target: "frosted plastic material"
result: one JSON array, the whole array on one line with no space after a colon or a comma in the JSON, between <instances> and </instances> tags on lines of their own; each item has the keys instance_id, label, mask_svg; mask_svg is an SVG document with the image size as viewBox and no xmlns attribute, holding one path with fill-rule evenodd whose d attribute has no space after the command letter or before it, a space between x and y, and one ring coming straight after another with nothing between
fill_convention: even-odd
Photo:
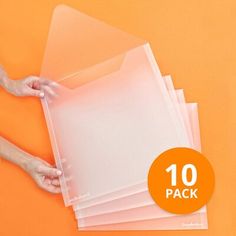
<instances>
[{"instance_id":1,"label":"frosted plastic material","mask_svg":"<svg viewBox=\"0 0 236 236\"><path fill-rule=\"evenodd\" d=\"M147 193L145 198L140 199L136 197L140 192L141 196L143 191L147 191L147 187L146 184L141 184L143 185L135 186L135 190L133 187L130 189L126 189L125 196L119 192L113 193L113 195L105 196L99 199L94 199L91 201L85 201L81 203L73 203L73 209L76 210L80 209L85 209L85 212L82 210L76 214L86 217L88 213L89 215L96 215L96 209L101 211L103 209L109 209L109 212L113 212L113 209L119 210L126 209L134 207L137 207L153 203L153 202L148 193ZM184 126L189 138L190 138L192 143L193 136L191 128L192 127L188 128L186 124L189 120L188 114L184 114L181 112L186 112L186 105L183 90L175 90L171 76L163 76L163 80L168 91L168 95L169 95L173 103L177 113L180 119ZM134 198L133 202L128 200L128 202L126 205L126 196L131 198L134 193ZM94 213L89 214L89 209ZM99 208L99 204L102 204L102 208ZM108 206L106 208L106 202ZM87 210L84 208L89 208ZM192 147L194 148L194 144ZM114 204L111 203L114 202Z\"/></svg>"},{"instance_id":2,"label":"frosted plastic material","mask_svg":"<svg viewBox=\"0 0 236 236\"><path fill-rule=\"evenodd\" d=\"M47 96L42 101L57 166L64 173L60 179L64 201L67 206L72 204L79 199L81 204L85 201L97 199L107 194L113 195L116 191L126 193L128 188L135 189L145 185L148 169L155 157L165 150L173 147L190 146L187 134L182 123L177 117L177 113L167 91L149 45L143 41L65 6L60 6L55 9L51 25L42 68L41 76L50 78L58 83L58 97L51 98Z\"/></svg>"},{"instance_id":3,"label":"frosted plastic material","mask_svg":"<svg viewBox=\"0 0 236 236\"><path fill-rule=\"evenodd\" d=\"M82 209L76 211L76 216L79 220L80 227L88 227L98 225L118 223L122 222L126 222L155 219L169 217L174 217L175 215L167 212L163 210L151 201L145 204L141 207L137 207L133 208L136 203L141 204L150 197L148 193L149 192L145 191L140 194L135 195L114 201L109 202L102 205L98 205L93 207ZM190 104L185 104L187 113L193 132L194 140L196 141L195 145L195 149L199 148L198 147L200 138L199 133L198 119L197 104L194 103ZM206 208L204 207L195 213L202 213L201 216L202 216L199 220L204 221L202 222L197 222L203 226L203 222L207 221L206 217ZM183 101L182 91L180 89L181 93L176 91L177 97L182 99L178 99L179 103ZM109 214L103 214L109 212L112 212ZM180 103L179 105L185 105ZM101 214L98 214L99 210ZM123 207L124 210L120 209ZM191 215L188 216L191 218ZM205 219L203 220L203 216ZM204 227L208 227L206 225Z\"/></svg>"},{"instance_id":4,"label":"frosted plastic material","mask_svg":"<svg viewBox=\"0 0 236 236\"><path fill-rule=\"evenodd\" d=\"M147 205L149 206L140 207L123 211L118 211L113 213L94 216L85 218L79 218L78 220L80 228L81 227L96 226L110 224L129 222L140 221L144 220L157 219L165 218L169 217L172 218L177 216L178 215L171 214L163 210L156 205ZM199 210L192 214L201 213L202 217L207 217L203 215L207 212L205 212L205 207L200 210ZM189 214L190 219L191 218L191 214Z\"/></svg>"},{"instance_id":5,"label":"frosted plastic material","mask_svg":"<svg viewBox=\"0 0 236 236\"><path fill-rule=\"evenodd\" d=\"M79 224L78 226L80 231L106 231L127 230L179 230L200 229L207 229L208 227L207 218L205 217L205 213L195 213L197 214L185 215L156 219L147 220L141 221L130 222L115 224L102 225L98 226L84 227L79 227Z\"/></svg>"},{"instance_id":6,"label":"frosted plastic material","mask_svg":"<svg viewBox=\"0 0 236 236\"><path fill-rule=\"evenodd\" d=\"M176 91L177 99L179 103L179 107L182 115L184 119L185 125L192 147L195 147L195 145L193 141L193 137L191 129L191 125L190 122L187 108L185 98L183 89L179 89L177 90Z\"/></svg>"},{"instance_id":7,"label":"frosted plastic material","mask_svg":"<svg viewBox=\"0 0 236 236\"><path fill-rule=\"evenodd\" d=\"M83 218L79 218L79 230L126 230L131 229L135 230L146 229L167 230L180 229L207 229L207 222L206 207L204 207L198 211L192 214L187 215L182 217L177 216L164 211L154 204L155 205L150 205L122 211L117 211L110 214L103 214L91 217ZM194 132L195 140L199 140L199 129L197 107L196 102L191 104L186 104L187 110L189 115L191 126ZM145 195L138 194L140 201ZM198 141L194 144L198 145ZM127 198L132 202L131 198ZM148 192L143 192L144 194ZM178 226L175 225L178 223ZM113 225L106 225L111 224Z\"/></svg>"},{"instance_id":8,"label":"frosted plastic material","mask_svg":"<svg viewBox=\"0 0 236 236\"><path fill-rule=\"evenodd\" d=\"M147 189L146 180L148 169L155 158L162 152L167 149L178 146L190 147L194 140L189 133L190 129L185 124L181 108L177 109L168 92L152 53L149 44L144 41L105 24L66 6L60 6L55 9L51 25L42 68L41 76L54 80L58 85L57 97L51 97L47 94L42 101L57 166L64 173L60 179L64 201L67 206L73 204L79 200L79 208L116 198L142 192ZM139 218L134 222L111 225L112 222L134 220L130 214L136 213L141 210L136 208L126 213L117 212L108 220L107 215L99 216L99 220L80 218L82 226L109 223L109 225L96 226L96 230L123 229L161 229L202 228L206 227L206 214L202 212L186 216L171 216L165 212L161 212L162 219L143 220ZM145 207L144 213L156 215L156 211L151 207Z\"/></svg>"},{"instance_id":9,"label":"frosted plastic material","mask_svg":"<svg viewBox=\"0 0 236 236\"><path fill-rule=\"evenodd\" d=\"M178 117L184 125L189 140L192 147L194 146L193 141L193 136L192 131L190 127L188 115L187 117L186 112L186 106L185 101L184 94L183 90L175 90L174 85L172 79L170 75L166 76L163 76L164 81L170 97L172 101L175 105L175 108L177 112Z\"/></svg>"},{"instance_id":10,"label":"frosted plastic material","mask_svg":"<svg viewBox=\"0 0 236 236\"><path fill-rule=\"evenodd\" d=\"M83 209L89 207L96 206L100 204L106 205L106 201L108 204L111 212L114 206L116 208L115 209L127 207L126 204L122 203L120 201L125 199L126 195L128 197L134 195L142 194L143 191L147 191L147 186L145 181L144 183L130 187L130 188L123 189L122 191L117 191L113 193L108 194L98 198L73 204L73 208L74 210ZM185 113L183 117L182 111L186 113L185 100L183 90L177 90L175 91L173 83L171 76L167 75L169 76L163 76L163 80L169 96L173 104L177 114L190 140L189 142L192 143L193 148L192 135L191 127L190 129L185 125L186 123L186 119L189 119L187 118ZM141 205L142 206L151 202L153 203L153 202L150 198L149 194L147 194L148 198L143 198L142 201L136 202L138 201L134 201L132 205L137 207ZM113 206L112 208L110 202L114 200L118 200L116 201L115 201ZM118 206L116 202L120 202L120 205L118 203ZM81 211L81 214L83 214L83 211ZM137 200L136 198L133 200ZM130 200L129 203L130 205Z\"/></svg>"}]
</instances>

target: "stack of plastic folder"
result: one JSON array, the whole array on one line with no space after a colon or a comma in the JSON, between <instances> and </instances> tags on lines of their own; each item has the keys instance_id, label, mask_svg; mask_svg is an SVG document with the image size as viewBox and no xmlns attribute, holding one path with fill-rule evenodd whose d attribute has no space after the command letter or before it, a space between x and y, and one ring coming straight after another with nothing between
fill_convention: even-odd
<instances>
[{"instance_id":1,"label":"stack of plastic folder","mask_svg":"<svg viewBox=\"0 0 236 236\"><path fill-rule=\"evenodd\" d=\"M64 5L60 5L54 10L41 72L41 76L52 79L58 84L56 97L49 94L42 101L43 106L57 167L62 170L63 174L60 180L65 205L73 207L79 230L163 230L186 229L207 229L207 216L205 207L191 214L185 215L176 215L166 212L156 205L149 194L147 186L147 175L151 164L159 154L168 149L175 147L189 147L200 151L200 141L197 103L185 103L184 93L182 89L175 90L171 76L162 76L148 43L142 40Z\"/></svg>"}]
</instances>

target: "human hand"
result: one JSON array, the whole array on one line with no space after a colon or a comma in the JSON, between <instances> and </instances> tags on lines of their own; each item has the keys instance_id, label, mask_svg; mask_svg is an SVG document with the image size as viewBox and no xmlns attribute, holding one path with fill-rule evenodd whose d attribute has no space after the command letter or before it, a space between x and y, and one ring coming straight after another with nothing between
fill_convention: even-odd
<instances>
[{"instance_id":1,"label":"human hand","mask_svg":"<svg viewBox=\"0 0 236 236\"><path fill-rule=\"evenodd\" d=\"M24 167L23 167L26 171L34 180L39 187L51 193L59 193L61 192L59 180L59 176L63 173L61 171L55 168L45 161L35 157L31 157L25 164L24 162Z\"/></svg>"},{"instance_id":2,"label":"human hand","mask_svg":"<svg viewBox=\"0 0 236 236\"><path fill-rule=\"evenodd\" d=\"M17 80L6 79L4 86L7 91L16 96L34 96L38 97L43 98L46 92L49 96L55 96L56 94L54 90L55 86L56 88L56 83L46 79L40 78L36 76L29 76L23 79Z\"/></svg>"}]
</instances>

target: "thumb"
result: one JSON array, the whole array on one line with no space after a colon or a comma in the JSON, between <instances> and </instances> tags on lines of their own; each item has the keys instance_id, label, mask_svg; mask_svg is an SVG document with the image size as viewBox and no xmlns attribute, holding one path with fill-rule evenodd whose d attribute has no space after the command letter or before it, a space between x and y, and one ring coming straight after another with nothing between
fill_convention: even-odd
<instances>
[{"instance_id":1,"label":"thumb","mask_svg":"<svg viewBox=\"0 0 236 236\"><path fill-rule=\"evenodd\" d=\"M47 166L41 165L37 168L38 173L42 174L47 176L56 177L60 176L62 173L61 171L55 168Z\"/></svg>"}]
</instances>

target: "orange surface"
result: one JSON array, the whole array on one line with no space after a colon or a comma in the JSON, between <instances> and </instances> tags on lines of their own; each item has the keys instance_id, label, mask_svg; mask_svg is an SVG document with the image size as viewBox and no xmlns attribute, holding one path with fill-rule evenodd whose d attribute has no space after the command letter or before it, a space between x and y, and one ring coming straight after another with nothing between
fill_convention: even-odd
<instances>
[{"instance_id":1,"label":"orange surface","mask_svg":"<svg viewBox=\"0 0 236 236\"><path fill-rule=\"evenodd\" d=\"M5 67L12 78L18 78L31 74L39 74L51 16L53 8L59 3L64 3L76 8L88 14L145 39L150 42L163 74L172 74L176 87L183 87L186 92L186 96L189 101L195 101L199 103L203 153L211 162L215 171L216 183L214 194L208 205L209 230L203 231L185 231L121 232L82 233L77 231L72 209L64 207L61 196L53 196L39 189L29 177L18 168L4 161L0 162L0 236L33 236L52 235L63 236L86 235L119 235L140 236L144 235L173 236L222 236L235 235L233 217L236 218L235 211L235 171L236 163L233 159L233 150L236 138L234 132L236 116L236 111L232 109L236 94L234 88L235 84L236 52L236 2L232 0L200 0L196 1L170 0L95 0L91 1L70 0L60 1L52 0L30 1L0 0L0 62ZM26 150L53 163L53 157L47 131L39 100L31 98L15 98L0 89L0 134Z\"/></svg>"}]
</instances>

